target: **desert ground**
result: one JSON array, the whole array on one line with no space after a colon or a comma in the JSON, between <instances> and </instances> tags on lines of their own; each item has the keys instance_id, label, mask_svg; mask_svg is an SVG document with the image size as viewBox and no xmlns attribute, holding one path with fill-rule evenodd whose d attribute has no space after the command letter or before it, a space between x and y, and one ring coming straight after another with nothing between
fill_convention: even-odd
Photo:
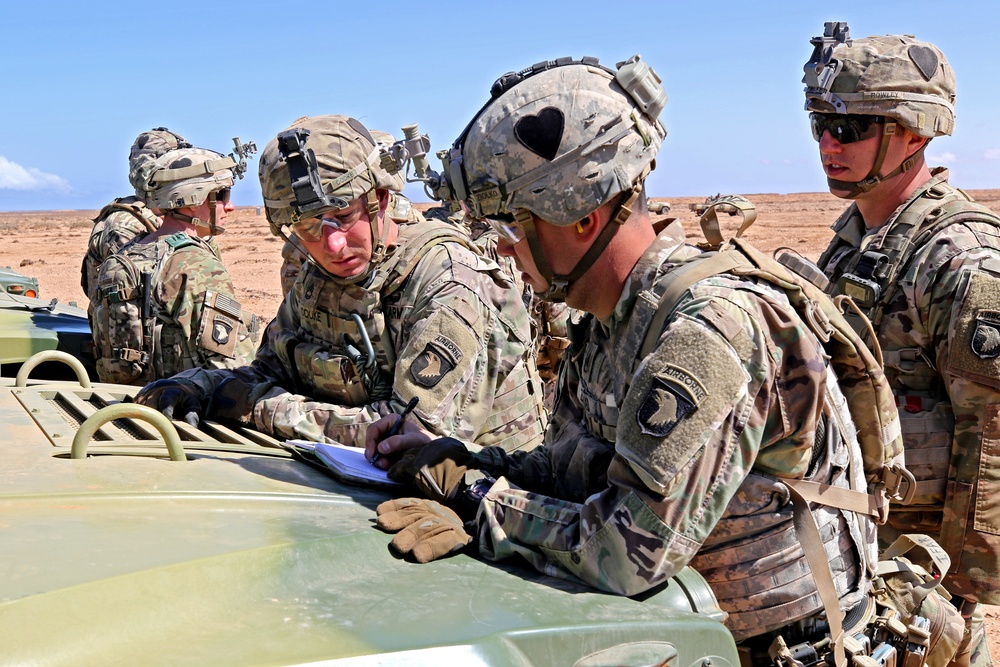
<instances>
[{"instance_id":1,"label":"desert ground","mask_svg":"<svg viewBox=\"0 0 1000 667\"><path fill-rule=\"evenodd\" d=\"M0 212L0 231L4 240L0 247L0 266L9 266L39 279L41 298L70 302L86 307L86 297L80 286L80 267L96 211L35 211L31 212ZM228 220L225 233L217 238L236 289L236 296L246 310L256 313L266 322L272 318L281 300L279 276L281 240L271 235L261 208L241 207ZM827 193L766 194L744 195L757 206L758 220L743 236L768 253L780 247L790 247L812 260L817 258L832 236L830 227L846 204ZM669 215L682 220L691 243L703 240L696 216L688 206L703 201L704 197L669 198L672 208ZM1000 661L1000 607L988 607L986 611L991 654ZM1000 189L969 191L975 199L1000 212ZM724 233L728 238L739 226L740 218L720 215Z\"/></svg>"},{"instance_id":2,"label":"desert ground","mask_svg":"<svg viewBox=\"0 0 1000 667\"><path fill-rule=\"evenodd\" d=\"M8 266L39 279L41 296L46 299L57 298L63 303L74 301L85 308L87 298L80 286L80 266L96 211L72 211L0 212L0 232L4 240L0 247L0 266ZM256 313L266 322L272 318L281 299L279 276L281 239L271 235L262 208L241 207L228 217L225 233L216 238L236 288L236 295L244 309ZM814 260L832 237L830 227L844 207L844 202L827 193L755 194L746 196L757 207L758 219L744 235L761 249L769 252L779 247L789 247ZM704 201L704 197L670 198L671 209L668 215L681 219L691 242L701 241L703 237L690 205ZM973 197L1000 212L1000 194L999 190L970 191ZM726 236L733 235L742 219L721 214L719 218Z\"/></svg>"}]
</instances>

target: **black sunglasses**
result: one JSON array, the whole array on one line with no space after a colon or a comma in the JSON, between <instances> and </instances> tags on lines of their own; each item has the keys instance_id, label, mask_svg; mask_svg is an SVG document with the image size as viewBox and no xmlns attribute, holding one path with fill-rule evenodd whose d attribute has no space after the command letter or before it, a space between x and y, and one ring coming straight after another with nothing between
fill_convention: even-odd
<instances>
[{"instance_id":1,"label":"black sunglasses","mask_svg":"<svg viewBox=\"0 0 1000 667\"><path fill-rule=\"evenodd\" d=\"M810 121L812 134L816 142L820 141L825 131L829 131L832 137L842 144L848 144L876 136L877 132L875 125L884 123L885 119L881 116L865 115L854 115L810 113Z\"/></svg>"},{"instance_id":2,"label":"black sunglasses","mask_svg":"<svg viewBox=\"0 0 1000 667\"><path fill-rule=\"evenodd\" d=\"M215 192L215 197L217 202L224 204L228 204L230 200L231 196L231 188L225 188Z\"/></svg>"}]
</instances>

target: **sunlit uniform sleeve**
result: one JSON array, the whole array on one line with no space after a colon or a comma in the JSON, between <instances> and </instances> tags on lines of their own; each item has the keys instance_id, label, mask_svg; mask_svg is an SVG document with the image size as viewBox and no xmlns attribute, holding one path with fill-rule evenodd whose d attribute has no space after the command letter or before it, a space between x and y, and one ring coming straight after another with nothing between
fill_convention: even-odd
<instances>
[{"instance_id":1,"label":"sunlit uniform sleeve","mask_svg":"<svg viewBox=\"0 0 1000 667\"><path fill-rule=\"evenodd\" d=\"M531 359L529 315L513 286L482 269L483 258L456 244L442 244L429 251L393 298L380 306L386 325L376 346L384 356L389 385L385 397L354 404L339 385L352 370L329 351L341 338L324 334L320 326L304 327L303 316L334 319L302 302L304 292L299 283L286 297L251 368L240 370L241 377L253 379L253 384L270 383L270 389L253 405L254 426L278 437L336 441L363 447L366 425L393 411L399 412L412 396L420 397L413 416L433 432L511 449L534 445L541 441L544 419L541 410L541 391ZM316 283L318 291L330 286ZM315 269L307 268L307 280Z\"/></svg>"},{"instance_id":2,"label":"sunlit uniform sleeve","mask_svg":"<svg viewBox=\"0 0 1000 667\"><path fill-rule=\"evenodd\" d=\"M157 297L163 305L161 319L166 321L160 331L156 358L166 372L157 375L169 375L179 370L193 367L227 369L237 368L253 361L258 343L245 324L253 319L252 314L240 311L239 315L228 306L223 310L221 304L233 304L235 291L228 271L205 241L198 244L180 248L168 258L162 282L156 286Z\"/></svg>"},{"instance_id":3,"label":"sunlit uniform sleeve","mask_svg":"<svg viewBox=\"0 0 1000 667\"><path fill-rule=\"evenodd\" d=\"M606 486L576 503L519 489L507 479L498 480L481 505L478 521L479 548L486 557L497 560L518 553L546 574L577 579L609 592L632 595L657 585L689 563L724 518L727 508L751 469L778 476L802 477L808 462L825 367L822 350L785 301L735 288L731 279L720 277L699 284L707 286L680 307L654 350L633 373L617 419L614 456L606 470ZM603 353L615 361L615 350L621 347L613 326ZM579 442L594 435L562 425L562 434ZM545 443L548 452L575 445L574 441ZM624 359L613 366L615 372L627 372Z\"/></svg>"},{"instance_id":4,"label":"sunlit uniform sleeve","mask_svg":"<svg viewBox=\"0 0 1000 667\"><path fill-rule=\"evenodd\" d=\"M946 484L942 486L944 510L940 518L940 542L950 553L953 568L946 578L949 591L988 604L1000 604L1000 384L1000 252L988 245L999 230L986 223L969 222L948 229L922 248L902 284L907 310L888 314L887 331L898 330L910 317L915 324L909 334L916 339L922 330L927 340L918 340L923 348L933 352L933 363L939 369L954 417L950 453Z\"/></svg>"}]
</instances>

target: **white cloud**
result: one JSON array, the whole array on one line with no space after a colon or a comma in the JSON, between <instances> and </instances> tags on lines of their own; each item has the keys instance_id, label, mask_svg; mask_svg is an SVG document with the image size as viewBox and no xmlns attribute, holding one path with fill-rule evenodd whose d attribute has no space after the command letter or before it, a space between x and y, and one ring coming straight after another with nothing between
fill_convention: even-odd
<instances>
[{"instance_id":1,"label":"white cloud","mask_svg":"<svg viewBox=\"0 0 1000 667\"><path fill-rule=\"evenodd\" d=\"M929 155L928 160L933 163L944 164L953 163L957 161L957 156L953 153L949 152L945 152L940 154Z\"/></svg>"},{"instance_id":2,"label":"white cloud","mask_svg":"<svg viewBox=\"0 0 1000 667\"><path fill-rule=\"evenodd\" d=\"M0 155L0 189L33 191L42 190L53 190L61 192L67 192L71 190L69 183L63 178L57 175L44 172L36 168L30 167L24 167Z\"/></svg>"},{"instance_id":3,"label":"white cloud","mask_svg":"<svg viewBox=\"0 0 1000 667\"><path fill-rule=\"evenodd\" d=\"M985 152L985 158L993 160L1000 160L1000 149L990 149Z\"/></svg>"}]
</instances>

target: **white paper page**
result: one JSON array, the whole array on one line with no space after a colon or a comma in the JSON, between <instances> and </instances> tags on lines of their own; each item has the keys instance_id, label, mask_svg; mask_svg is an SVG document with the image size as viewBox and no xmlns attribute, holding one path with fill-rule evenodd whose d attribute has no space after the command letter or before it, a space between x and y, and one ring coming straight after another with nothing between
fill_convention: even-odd
<instances>
[{"instance_id":1,"label":"white paper page","mask_svg":"<svg viewBox=\"0 0 1000 667\"><path fill-rule=\"evenodd\" d=\"M397 485L400 483L388 478L386 471L371 464L364 456L364 449L340 444L333 444L313 442L298 440L288 440L287 443L307 449L313 449L318 457L330 468L341 473L346 477L362 481L367 481L382 485Z\"/></svg>"}]
</instances>

